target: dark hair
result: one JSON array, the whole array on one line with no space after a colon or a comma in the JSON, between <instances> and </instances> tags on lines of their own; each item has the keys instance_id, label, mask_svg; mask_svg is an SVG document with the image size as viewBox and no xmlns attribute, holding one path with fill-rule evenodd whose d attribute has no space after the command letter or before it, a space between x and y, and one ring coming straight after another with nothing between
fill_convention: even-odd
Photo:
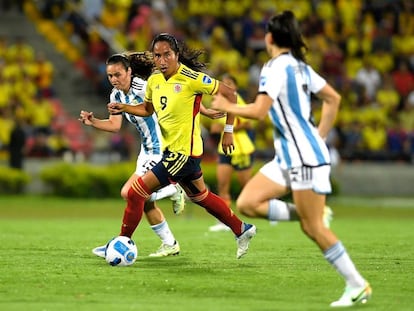
<instances>
[{"instance_id":1,"label":"dark hair","mask_svg":"<svg viewBox=\"0 0 414 311\"><path fill-rule=\"evenodd\" d=\"M154 64L152 56L152 53L148 51L142 52L127 52L110 56L106 62L107 65L112 64L121 63L125 69L131 68L132 74L133 76L137 76L145 80L152 74L154 68Z\"/></svg>"},{"instance_id":2,"label":"dark hair","mask_svg":"<svg viewBox=\"0 0 414 311\"><path fill-rule=\"evenodd\" d=\"M202 71L206 69L206 64L198 60L198 57L205 52L201 50L190 49L182 42L179 43L176 38L172 35L168 33L161 33L156 35L153 40L151 44L151 51L155 50L154 49L154 45L158 42L163 41L168 43L173 51L179 55L178 60L185 65L192 69L196 71Z\"/></svg>"},{"instance_id":3,"label":"dark hair","mask_svg":"<svg viewBox=\"0 0 414 311\"><path fill-rule=\"evenodd\" d=\"M107 65L119 63L121 63L125 69L128 69L130 67L130 63L128 58L123 54L113 54L107 59L106 64Z\"/></svg>"},{"instance_id":4,"label":"dark hair","mask_svg":"<svg viewBox=\"0 0 414 311\"><path fill-rule=\"evenodd\" d=\"M266 30L272 34L273 40L277 46L281 47L290 48L292 54L295 58L305 62L305 52L307 51L307 47L302 37L301 31L299 25L299 24L292 11L286 10L270 18L267 24Z\"/></svg>"}]
</instances>

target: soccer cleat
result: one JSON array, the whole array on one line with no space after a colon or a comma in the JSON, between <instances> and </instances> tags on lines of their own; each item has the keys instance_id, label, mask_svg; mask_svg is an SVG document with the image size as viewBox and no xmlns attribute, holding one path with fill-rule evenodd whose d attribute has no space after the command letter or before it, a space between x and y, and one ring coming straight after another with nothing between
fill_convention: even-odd
<instances>
[{"instance_id":1,"label":"soccer cleat","mask_svg":"<svg viewBox=\"0 0 414 311\"><path fill-rule=\"evenodd\" d=\"M181 214L184 210L185 206L185 193L181 186L177 183L175 186L177 190L175 194L170 197L170 198L173 202L173 210L176 215L177 215Z\"/></svg>"},{"instance_id":2,"label":"soccer cleat","mask_svg":"<svg viewBox=\"0 0 414 311\"><path fill-rule=\"evenodd\" d=\"M180 251L180 247L178 242L176 240L174 244L174 245L161 244L161 245L155 253L151 253L149 256L150 257L159 257L174 256L179 255Z\"/></svg>"},{"instance_id":3,"label":"soccer cleat","mask_svg":"<svg viewBox=\"0 0 414 311\"><path fill-rule=\"evenodd\" d=\"M368 282L366 282L366 284L362 287L352 287L346 286L345 291L339 300L335 301L330 304L331 307L349 307L360 303L361 304L365 304L370 298L372 294L372 290Z\"/></svg>"},{"instance_id":4,"label":"soccer cleat","mask_svg":"<svg viewBox=\"0 0 414 311\"><path fill-rule=\"evenodd\" d=\"M209 227L209 231L212 232L218 232L231 231L231 228L230 228L226 225L221 222L218 222L218 223Z\"/></svg>"},{"instance_id":5,"label":"soccer cleat","mask_svg":"<svg viewBox=\"0 0 414 311\"><path fill-rule=\"evenodd\" d=\"M107 245L105 245L97 247L92 250L92 253L99 257L105 258L106 246Z\"/></svg>"},{"instance_id":6,"label":"soccer cleat","mask_svg":"<svg viewBox=\"0 0 414 311\"><path fill-rule=\"evenodd\" d=\"M246 228L244 232L238 237L236 237L237 245L237 253L236 258L239 259L244 256L247 252L249 247L250 240L256 235L256 227L253 225L249 224L245 224Z\"/></svg>"},{"instance_id":7,"label":"soccer cleat","mask_svg":"<svg viewBox=\"0 0 414 311\"><path fill-rule=\"evenodd\" d=\"M324 225L326 228L330 228L330 224L333 219L333 212L331 208L329 206L325 206L324 208L323 217L323 221Z\"/></svg>"}]
</instances>

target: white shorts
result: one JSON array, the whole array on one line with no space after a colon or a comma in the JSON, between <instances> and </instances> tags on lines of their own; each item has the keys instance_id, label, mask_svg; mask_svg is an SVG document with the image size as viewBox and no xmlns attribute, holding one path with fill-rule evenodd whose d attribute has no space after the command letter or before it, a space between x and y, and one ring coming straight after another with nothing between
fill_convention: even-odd
<instances>
[{"instance_id":1,"label":"white shorts","mask_svg":"<svg viewBox=\"0 0 414 311\"><path fill-rule=\"evenodd\" d=\"M153 167L162 159L162 155L150 155L146 154L142 151L138 156L136 164L136 168L135 173L136 175L141 176L143 175Z\"/></svg>"},{"instance_id":2,"label":"white shorts","mask_svg":"<svg viewBox=\"0 0 414 311\"><path fill-rule=\"evenodd\" d=\"M260 172L275 183L288 187L293 191L296 190L304 190L311 189L315 192L321 194L328 194L332 192L330 177L330 173L331 169L330 165L326 165L317 167L299 167L288 169L282 169L278 164L276 160L273 160L265 164L260 170Z\"/></svg>"}]
</instances>

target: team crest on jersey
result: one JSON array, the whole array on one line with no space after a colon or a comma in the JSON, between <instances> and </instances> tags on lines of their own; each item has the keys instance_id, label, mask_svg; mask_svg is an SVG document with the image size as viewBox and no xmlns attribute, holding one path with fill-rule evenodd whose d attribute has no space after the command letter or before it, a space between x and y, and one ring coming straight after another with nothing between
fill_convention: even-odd
<instances>
[{"instance_id":1,"label":"team crest on jersey","mask_svg":"<svg viewBox=\"0 0 414 311\"><path fill-rule=\"evenodd\" d=\"M206 75L204 75L202 81L204 84L210 84L212 81L210 77Z\"/></svg>"},{"instance_id":2,"label":"team crest on jersey","mask_svg":"<svg viewBox=\"0 0 414 311\"><path fill-rule=\"evenodd\" d=\"M264 86L266 83L266 77L262 76L260 78L260 86Z\"/></svg>"},{"instance_id":3,"label":"team crest on jersey","mask_svg":"<svg viewBox=\"0 0 414 311\"><path fill-rule=\"evenodd\" d=\"M138 97L135 97L131 103L131 105L134 105L135 106L140 104L144 101L143 100L141 97L137 96Z\"/></svg>"},{"instance_id":4,"label":"team crest on jersey","mask_svg":"<svg viewBox=\"0 0 414 311\"><path fill-rule=\"evenodd\" d=\"M174 87L174 92L177 93L181 92L182 88L181 84L175 84Z\"/></svg>"}]
</instances>

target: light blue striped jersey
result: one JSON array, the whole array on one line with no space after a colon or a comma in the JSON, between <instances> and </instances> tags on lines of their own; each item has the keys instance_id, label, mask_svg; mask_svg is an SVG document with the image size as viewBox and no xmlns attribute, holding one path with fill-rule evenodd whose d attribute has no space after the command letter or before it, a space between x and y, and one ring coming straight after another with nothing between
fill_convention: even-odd
<instances>
[{"instance_id":1,"label":"light blue striped jersey","mask_svg":"<svg viewBox=\"0 0 414 311\"><path fill-rule=\"evenodd\" d=\"M274 127L274 138L275 156L282 168L288 168L306 166L314 167L323 165L330 164L329 151L324 141L320 136L317 129L312 121L311 108L311 93L317 93L326 85L326 81L308 65L295 59L290 53L285 53L269 61L263 66L260 77L259 93L265 93L273 99L273 103L269 111L269 115Z\"/></svg>"},{"instance_id":2,"label":"light blue striped jersey","mask_svg":"<svg viewBox=\"0 0 414 311\"><path fill-rule=\"evenodd\" d=\"M135 126L141 137L141 150L150 155L155 154L162 154L161 141L161 132L159 127L157 118L155 113L148 117L143 117L132 115L127 113L123 113L126 119ZM132 105L137 105L142 103L144 98L147 82L141 78L135 77L132 80L131 86L127 94L122 91L115 88L112 91L110 95L110 101L115 102L124 103Z\"/></svg>"}]
</instances>

